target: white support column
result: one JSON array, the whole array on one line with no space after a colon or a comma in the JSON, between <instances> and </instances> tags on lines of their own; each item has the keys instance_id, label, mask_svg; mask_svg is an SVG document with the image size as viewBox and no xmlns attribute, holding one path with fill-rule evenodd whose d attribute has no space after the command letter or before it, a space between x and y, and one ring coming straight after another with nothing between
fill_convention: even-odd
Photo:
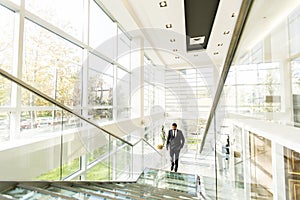
<instances>
[{"instance_id":1,"label":"white support column","mask_svg":"<svg viewBox=\"0 0 300 200\"><path fill-rule=\"evenodd\" d=\"M242 129L242 135L243 151L243 155L244 179L244 199L246 200L250 200L251 198L251 170L250 153L249 136L249 132L244 129L244 126Z\"/></svg>"},{"instance_id":2,"label":"white support column","mask_svg":"<svg viewBox=\"0 0 300 200\"><path fill-rule=\"evenodd\" d=\"M286 190L285 185L286 187L285 178L285 172L284 155L284 151L283 146L280 145L272 141L272 164L273 184L273 199L276 200L285 200L286 198Z\"/></svg>"},{"instance_id":3,"label":"white support column","mask_svg":"<svg viewBox=\"0 0 300 200\"><path fill-rule=\"evenodd\" d=\"M24 25L25 5L25 0L21 0L20 9L19 13L16 12L15 22L14 53L14 57L12 71L12 75L13 75L21 79L22 77L23 52ZM11 95L11 107L14 108L14 112L11 112L10 117L10 140L12 140L17 139L20 135L20 131L21 109L21 89L17 84L13 83L12 82Z\"/></svg>"},{"instance_id":4,"label":"white support column","mask_svg":"<svg viewBox=\"0 0 300 200\"><path fill-rule=\"evenodd\" d=\"M285 61L280 62L280 87L281 105L281 112L285 112L286 114L286 119L284 120L291 121L292 119L292 92L291 73L291 68L290 64L287 60L283 60Z\"/></svg>"},{"instance_id":5,"label":"white support column","mask_svg":"<svg viewBox=\"0 0 300 200\"><path fill-rule=\"evenodd\" d=\"M89 54L88 49L83 49L83 58L81 80L81 102L81 114L86 117L88 117L88 109L86 109L88 105L88 76L89 58ZM90 32L89 25L89 14L90 0L86 0L88 1L84 1L84 30L83 37L84 43L89 44L89 30ZM92 152L86 152L86 154L81 156L81 161L80 165L81 169L82 170L86 172L81 175L81 180L86 180L87 159L87 154Z\"/></svg>"},{"instance_id":6,"label":"white support column","mask_svg":"<svg viewBox=\"0 0 300 200\"><path fill-rule=\"evenodd\" d=\"M140 117L143 121L144 115L144 47L144 42L142 38L133 38L132 43L132 47L133 51L131 54L132 58L131 59L131 67L132 71L131 80L131 92L132 90L131 99L131 116L132 118L136 118Z\"/></svg>"},{"instance_id":7,"label":"white support column","mask_svg":"<svg viewBox=\"0 0 300 200\"><path fill-rule=\"evenodd\" d=\"M113 78L114 76L113 83L113 115L113 119L115 122L118 118L118 108L119 110L117 99L118 92L117 89L118 80L116 79L118 78L117 69L117 67L119 66L115 65L113 67ZM118 56L118 38L119 30L120 29L116 28L117 32L114 49L114 60L117 60ZM118 25L116 24L115 24L116 26Z\"/></svg>"}]
</instances>

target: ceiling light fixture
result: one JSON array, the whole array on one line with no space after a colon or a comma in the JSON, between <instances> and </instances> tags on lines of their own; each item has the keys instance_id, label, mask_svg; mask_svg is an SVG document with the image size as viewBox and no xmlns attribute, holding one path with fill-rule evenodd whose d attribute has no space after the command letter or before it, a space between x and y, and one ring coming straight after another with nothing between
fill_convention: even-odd
<instances>
[{"instance_id":1,"label":"ceiling light fixture","mask_svg":"<svg viewBox=\"0 0 300 200\"><path fill-rule=\"evenodd\" d=\"M160 3L159 1L159 6L162 7L167 7L167 2L165 1L161 1Z\"/></svg>"},{"instance_id":2,"label":"ceiling light fixture","mask_svg":"<svg viewBox=\"0 0 300 200\"><path fill-rule=\"evenodd\" d=\"M223 43L218 43L217 45L218 47L223 46Z\"/></svg>"},{"instance_id":3,"label":"ceiling light fixture","mask_svg":"<svg viewBox=\"0 0 300 200\"><path fill-rule=\"evenodd\" d=\"M227 35L231 32L229 31L223 31L225 32L222 34Z\"/></svg>"},{"instance_id":4,"label":"ceiling light fixture","mask_svg":"<svg viewBox=\"0 0 300 200\"><path fill-rule=\"evenodd\" d=\"M218 52L214 52L213 55L218 55L220 53Z\"/></svg>"},{"instance_id":5,"label":"ceiling light fixture","mask_svg":"<svg viewBox=\"0 0 300 200\"><path fill-rule=\"evenodd\" d=\"M203 44L205 41L205 36L200 36L196 37L191 37L190 40L190 45L201 44Z\"/></svg>"},{"instance_id":6,"label":"ceiling light fixture","mask_svg":"<svg viewBox=\"0 0 300 200\"><path fill-rule=\"evenodd\" d=\"M175 42L175 39L170 39L170 42Z\"/></svg>"},{"instance_id":7,"label":"ceiling light fixture","mask_svg":"<svg viewBox=\"0 0 300 200\"><path fill-rule=\"evenodd\" d=\"M166 28L172 28L172 24L166 24Z\"/></svg>"}]
</instances>

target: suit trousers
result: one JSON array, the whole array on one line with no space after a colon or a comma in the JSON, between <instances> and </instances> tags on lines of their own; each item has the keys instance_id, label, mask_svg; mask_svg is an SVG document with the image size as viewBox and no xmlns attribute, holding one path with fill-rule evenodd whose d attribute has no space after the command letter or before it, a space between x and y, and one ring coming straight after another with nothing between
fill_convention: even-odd
<instances>
[{"instance_id":1,"label":"suit trousers","mask_svg":"<svg viewBox=\"0 0 300 200\"><path fill-rule=\"evenodd\" d=\"M173 167L176 173L178 168L178 163L179 155L180 151L174 151L170 150L171 165L171 170L173 170Z\"/></svg>"}]
</instances>

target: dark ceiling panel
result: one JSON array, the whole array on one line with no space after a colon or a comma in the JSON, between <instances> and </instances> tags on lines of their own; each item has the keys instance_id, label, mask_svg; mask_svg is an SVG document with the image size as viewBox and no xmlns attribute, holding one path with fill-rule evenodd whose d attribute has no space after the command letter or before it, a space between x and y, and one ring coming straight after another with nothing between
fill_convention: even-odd
<instances>
[{"instance_id":1,"label":"dark ceiling panel","mask_svg":"<svg viewBox=\"0 0 300 200\"><path fill-rule=\"evenodd\" d=\"M185 0L185 23L187 40L187 51L206 49L209 39L212 28L219 3L219 0Z\"/></svg>"}]
</instances>

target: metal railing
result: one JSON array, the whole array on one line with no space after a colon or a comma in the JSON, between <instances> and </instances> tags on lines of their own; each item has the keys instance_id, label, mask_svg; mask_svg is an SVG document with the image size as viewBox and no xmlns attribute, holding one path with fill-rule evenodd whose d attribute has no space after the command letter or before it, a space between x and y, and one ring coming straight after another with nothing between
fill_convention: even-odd
<instances>
[{"instance_id":1,"label":"metal railing","mask_svg":"<svg viewBox=\"0 0 300 200\"><path fill-rule=\"evenodd\" d=\"M93 162L88 164L84 170L81 169L72 173L65 177L61 177L61 180L71 180L85 173L86 171L91 169L96 165L100 163L109 157L124 149L129 146L132 150L132 155L133 153L133 148L139 144L139 143L143 142L156 152L158 156L162 157L163 155L151 144L144 138L136 138L139 140L135 142L130 142L125 139L118 136L109 131L104 129L89 119L75 112L70 108L59 102L35 88L23 81L7 72L2 69L0 69L0 75L1 75L19 86L31 92L45 100L51 103L64 111L66 111L82 120L88 124L88 125L92 125L95 128L114 138L118 141L123 143L121 146L117 147L114 151L106 153L107 154L102 155L94 161ZM131 156L132 162L133 164L133 156Z\"/></svg>"}]
</instances>

